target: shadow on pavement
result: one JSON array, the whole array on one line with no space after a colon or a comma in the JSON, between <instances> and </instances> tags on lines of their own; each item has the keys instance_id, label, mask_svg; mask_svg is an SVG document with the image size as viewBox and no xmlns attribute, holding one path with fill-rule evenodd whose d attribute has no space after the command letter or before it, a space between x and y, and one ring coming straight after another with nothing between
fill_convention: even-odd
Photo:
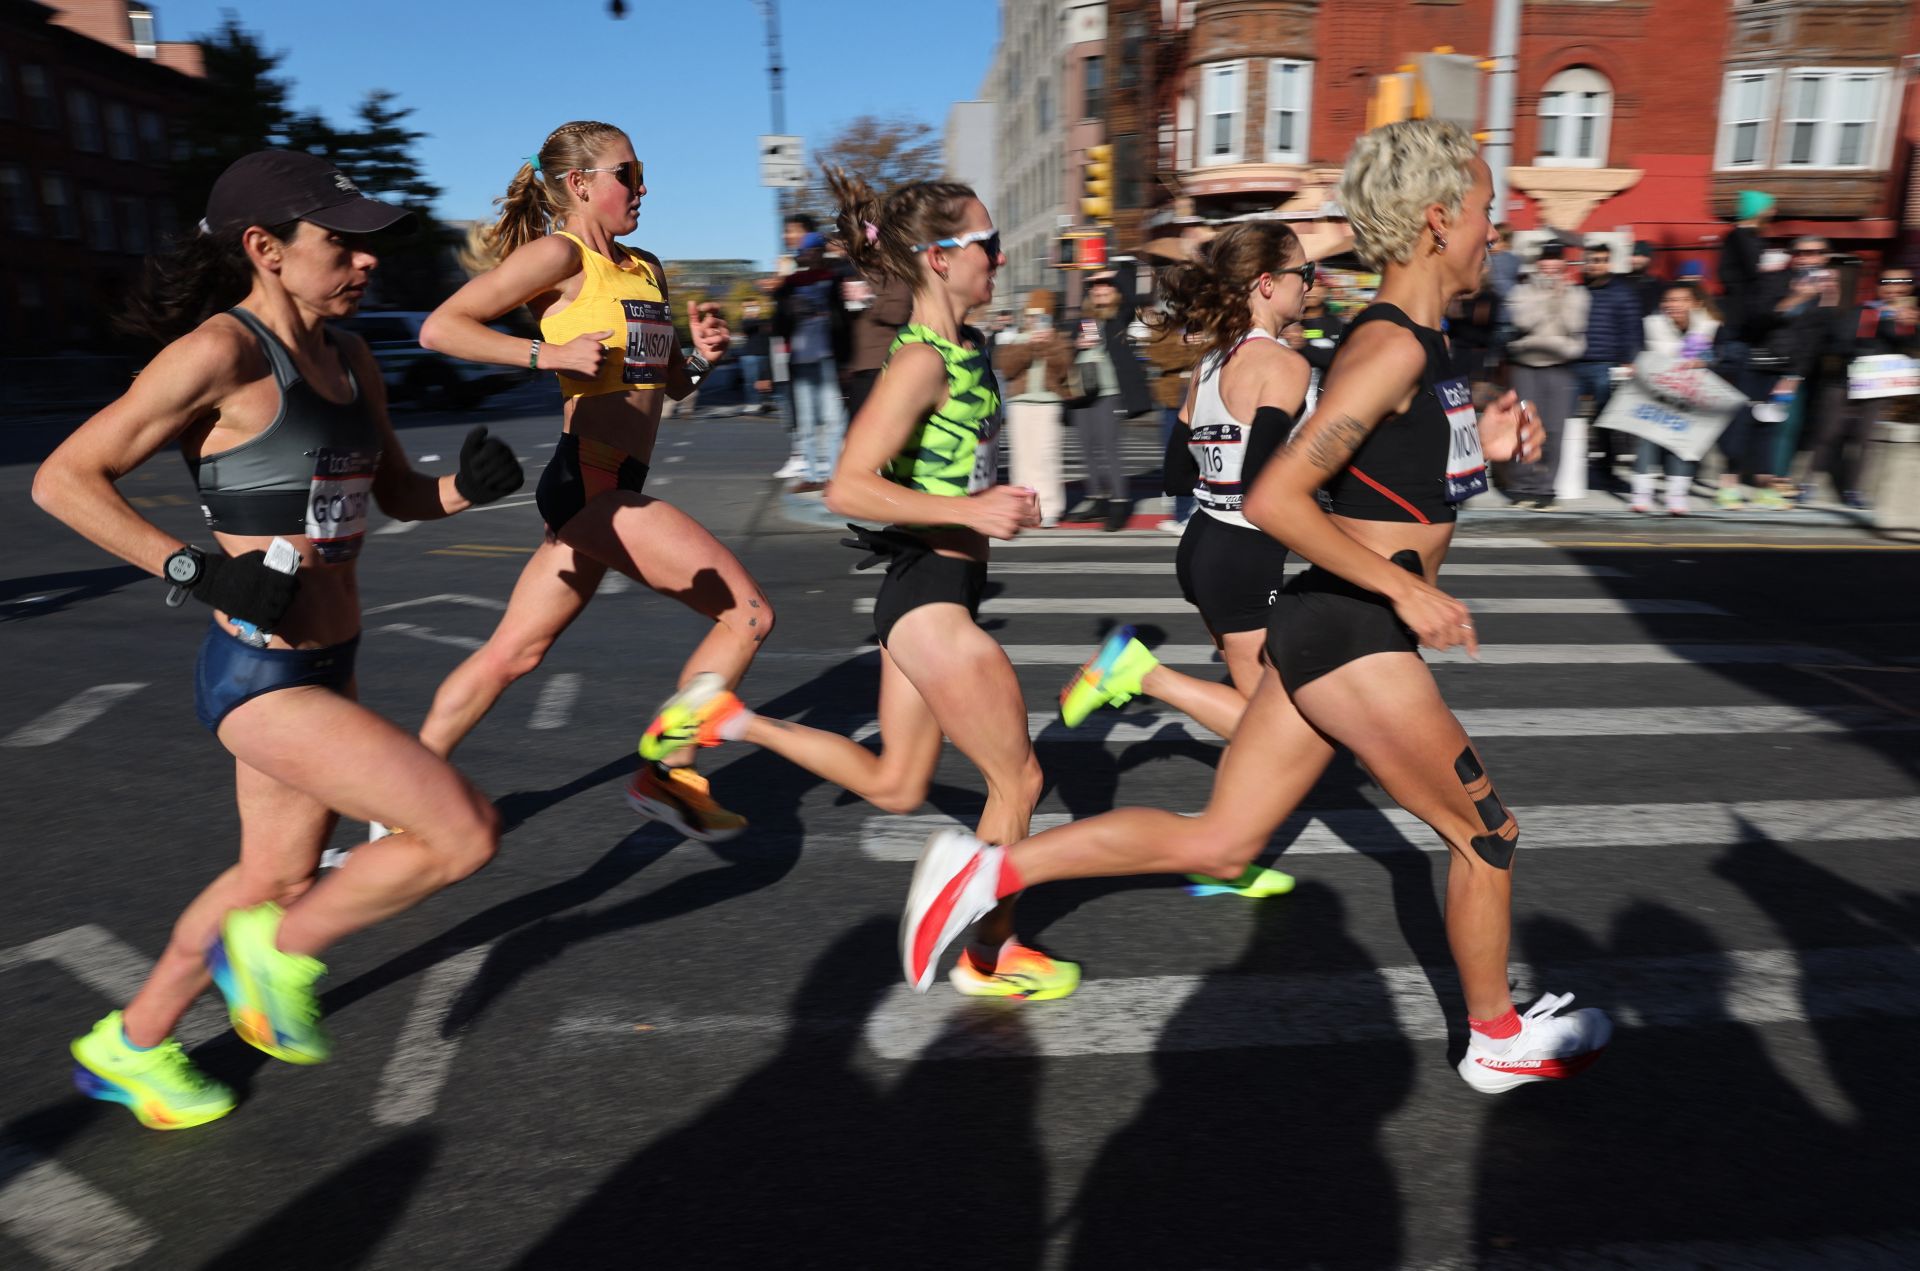
<instances>
[{"instance_id":1,"label":"shadow on pavement","mask_svg":"<svg viewBox=\"0 0 1920 1271\"><path fill-rule=\"evenodd\" d=\"M366 1265L406 1213L409 1204L422 1187L438 1153L434 1136L424 1133L410 1133L365 1153L311 1186L202 1266L204 1271L249 1271L270 1266L280 1271L344 1271Z\"/></svg>"},{"instance_id":2,"label":"shadow on pavement","mask_svg":"<svg viewBox=\"0 0 1920 1271\"><path fill-rule=\"evenodd\" d=\"M889 1089L886 1065L862 1059L860 1026L895 984L892 924L872 919L836 940L810 970L787 1013L792 1022L778 1055L697 1118L646 1147L613 1172L513 1264L522 1269L638 1263L662 1267L777 1266L782 1267L1012 1269L1039 1266L1044 1240L1045 1174L1033 1126L1040 1065L1033 1060L913 1063Z\"/></svg>"}]
</instances>

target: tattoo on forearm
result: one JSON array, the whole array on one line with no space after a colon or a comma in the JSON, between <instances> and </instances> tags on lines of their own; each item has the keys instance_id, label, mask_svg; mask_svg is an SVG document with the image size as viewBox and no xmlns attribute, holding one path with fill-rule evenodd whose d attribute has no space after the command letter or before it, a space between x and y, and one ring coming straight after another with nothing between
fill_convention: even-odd
<instances>
[{"instance_id":1,"label":"tattoo on forearm","mask_svg":"<svg viewBox=\"0 0 1920 1271\"><path fill-rule=\"evenodd\" d=\"M1289 449L1304 441L1307 459L1322 470L1333 472L1344 466L1368 435L1368 429L1348 414L1331 417L1322 427L1314 428L1303 438L1297 437L1289 443Z\"/></svg>"}]
</instances>

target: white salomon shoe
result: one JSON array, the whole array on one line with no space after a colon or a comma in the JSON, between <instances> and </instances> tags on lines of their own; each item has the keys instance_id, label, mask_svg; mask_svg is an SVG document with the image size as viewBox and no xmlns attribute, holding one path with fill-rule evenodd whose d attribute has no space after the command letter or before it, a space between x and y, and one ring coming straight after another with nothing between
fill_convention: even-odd
<instances>
[{"instance_id":1,"label":"white salomon shoe","mask_svg":"<svg viewBox=\"0 0 1920 1271\"><path fill-rule=\"evenodd\" d=\"M1510 1038L1494 1040L1472 1032L1468 1050L1458 1066L1459 1074L1474 1088L1485 1093L1500 1093L1526 1083L1569 1078L1592 1066L1611 1039L1612 1027L1609 1017L1597 1008L1584 1008L1563 1016L1557 1013L1574 1000L1573 994L1545 995L1521 1017L1521 1031Z\"/></svg>"},{"instance_id":2,"label":"white salomon shoe","mask_svg":"<svg viewBox=\"0 0 1920 1271\"><path fill-rule=\"evenodd\" d=\"M935 832L929 839L916 866L899 930L902 964L907 982L919 993L928 991L939 956L949 943L995 907L1003 848L985 845L963 831L949 829Z\"/></svg>"}]
</instances>

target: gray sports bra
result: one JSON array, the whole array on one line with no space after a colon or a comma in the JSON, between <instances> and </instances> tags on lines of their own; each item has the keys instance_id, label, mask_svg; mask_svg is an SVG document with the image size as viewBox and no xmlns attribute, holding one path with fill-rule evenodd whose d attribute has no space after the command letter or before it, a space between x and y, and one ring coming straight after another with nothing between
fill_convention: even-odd
<instances>
[{"instance_id":1,"label":"gray sports bra","mask_svg":"<svg viewBox=\"0 0 1920 1271\"><path fill-rule=\"evenodd\" d=\"M271 366L281 403L275 418L258 436L227 450L188 461L209 527L229 534L306 536L324 562L339 563L356 557L364 534L373 476L379 462L383 437L351 367L347 368L353 395L345 404L330 402L302 378L286 346L256 317L242 307L227 311L255 335Z\"/></svg>"}]
</instances>

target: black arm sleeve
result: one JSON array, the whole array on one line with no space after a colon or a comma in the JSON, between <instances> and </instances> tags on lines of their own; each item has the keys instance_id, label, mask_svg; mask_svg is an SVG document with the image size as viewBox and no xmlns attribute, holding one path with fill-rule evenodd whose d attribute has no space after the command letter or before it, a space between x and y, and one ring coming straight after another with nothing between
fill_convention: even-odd
<instances>
[{"instance_id":1,"label":"black arm sleeve","mask_svg":"<svg viewBox=\"0 0 1920 1271\"><path fill-rule=\"evenodd\" d=\"M1191 496L1199 480L1199 469L1190 449L1191 427L1185 422L1178 422L1172 430L1163 460L1163 493L1177 497Z\"/></svg>"},{"instance_id":2,"label":"black arm sleeve","mask_svg":"<svg viewBox=\"0 0 1920 1271\"><path fill-rule=\"evenodd\" d=\"M1272 406L1262 406L1256 409L1246 442L1242 470L1242 490L1249 490L1263 465L1285 444L1295 425L1295 420L1286 410Z\"/></svg>"}]
</instances>

